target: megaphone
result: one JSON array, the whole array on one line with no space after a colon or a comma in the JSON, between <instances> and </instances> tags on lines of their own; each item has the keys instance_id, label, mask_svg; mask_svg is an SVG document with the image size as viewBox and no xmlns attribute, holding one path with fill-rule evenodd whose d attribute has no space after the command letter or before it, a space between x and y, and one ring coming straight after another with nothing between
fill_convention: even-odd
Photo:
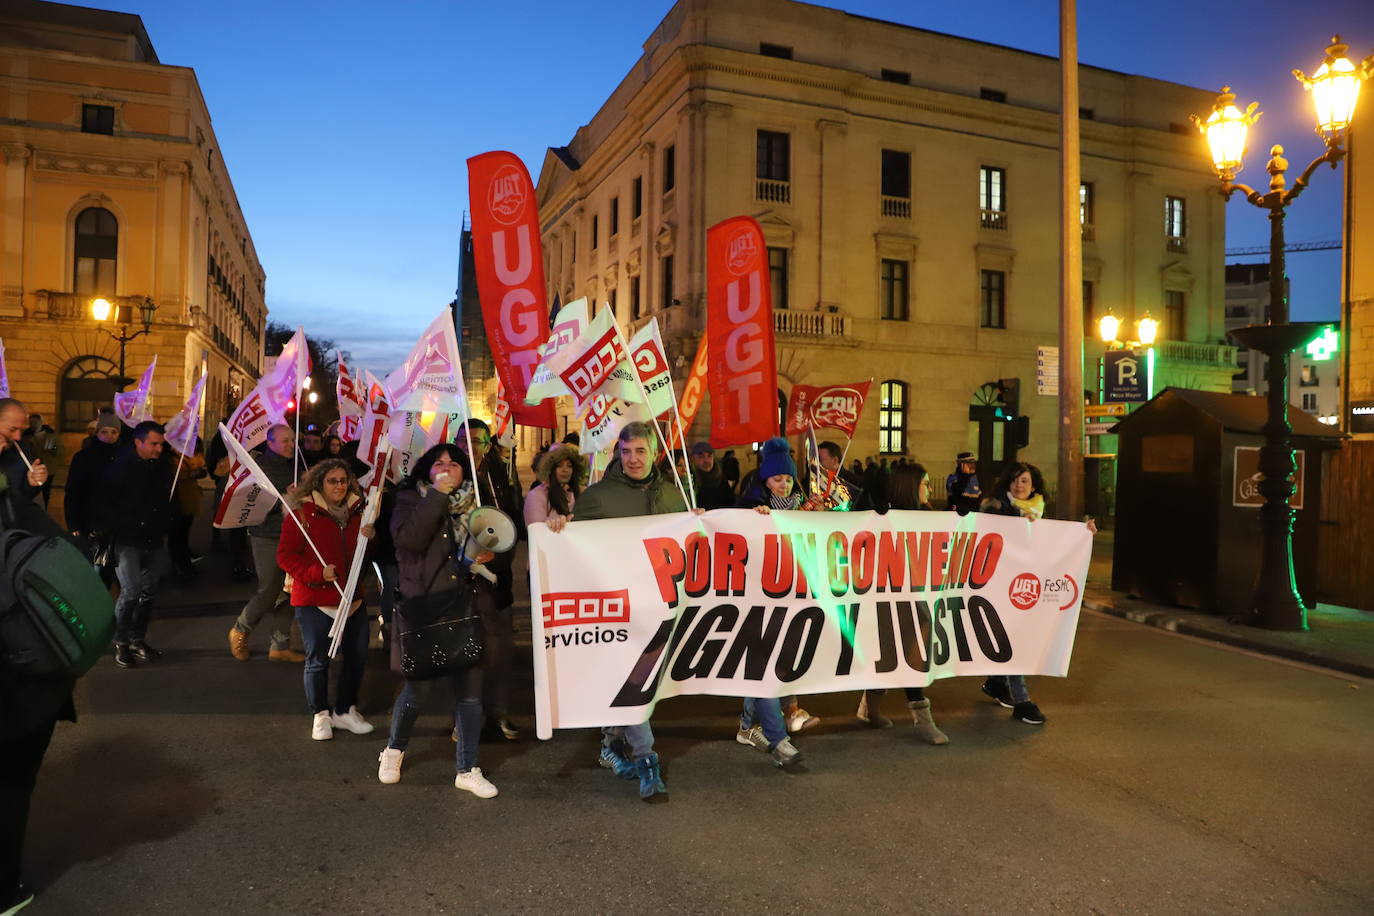
<instances>
[{"instance_id":1,"label":"megaphone","mask_svg":"<svg viewBox=\"0 0 1374 916\"><path fill-rule=\"evenodd\" d=\"M468 548L472 555L488 550L494 553L503 553L512 549L516 544L518 533L515 524L507 514L495 507L483 506L475 509L468 515L468 527L472 536Z\"/></svg>"}]
</instances>

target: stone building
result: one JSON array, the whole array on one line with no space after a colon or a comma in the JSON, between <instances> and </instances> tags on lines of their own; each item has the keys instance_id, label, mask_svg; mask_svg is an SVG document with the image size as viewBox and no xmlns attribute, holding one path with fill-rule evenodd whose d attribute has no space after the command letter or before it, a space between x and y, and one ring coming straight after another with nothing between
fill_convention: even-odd
<instances>
[{"instance_id":1,"label":"stone building","mask_svg":"<svg viewBox=\"0 0 1374 916\"><path fill-rule=\"evenodd\" d=\"M1339 422L1342 386L1339 352L1324 345L1324 340L1315 343L1311 350L1302 347L1291 354L1289 369L1290 403L1331 426ZM1231 264L1226 267L1225 320L1228 330L1269 321L1269 263ZM1234 393L1264 396L1267 392L1267 358L1258 351L1238 346L1232 389ZM1339 328L1339 322L1333 318L1330 324L1333 330Z\"/></svg>"},{"instance_id":2,"label":"stone building","mask_svg":"<svg viewBox=\"0 0 1374 916\"><path fill-rule=\"evenodd\" d=\"M547 154L537 186L550 295L610 303L628 330L657 314L679 379L688 368L704 324L706 228L741 212L758 217L769 246L781 400L792 385L875 380L851 455L907 454L942 472L970 444L994 463L1014 456L1000 422L970 419L970 406L996 400L995 380L1019 379L1019 413L1030 416L1030 445L1021 454L1051 472L1056 464L1057 399L1035 394L1036 347L1058 344L1058 64L1054 58L785 0L678 0L643 46L643 55L584 128ZM1096 387L1096 319L1110 308L1128 330L1147 311L1161 322L1156 384L1229 391L1235 348L1223 344L1224 210L1201 138L1185 127L1189 113L1209 111L1215 93L1084 65L1081 69L1082 175L1087 385ZM697 420L697 434L706 430L709 405Z\"/></svg>"},{"instance_id":3,"label":"stone building","mask_svg":"<svg viewBox=\"0 0 1374 916\"><path fill-rule=\"evenodd\" d=\"M252 387L259 373L266 320L265 276L234 192L193 69L161 64L139 16L34 0L8 0L0 9L0 147L3 151L3 220L0 224L0 337L5 345L11 390L76 445L97 408L110 403L119 375L137 376L157 354L153 415L164 422L180 408L206 357L208 366L206 419L211 424ZM98 296L117 306L105 322L96 322L90 303ZM116 334L138 337L127 342L123 374Z\"/></svg>"},{"instance_id":4,"label":"stone building","mask_svg":"<svg viewBox=\"0 0 1374 916\"><path fill-rule=\"evenodd\" d=\"M1348 143L1349 155L1343 167L1345 183L1345 220L1343 244L1342 298L1344 302L1342 345L1348 382L1347 397L1342 413L1345 419L1344 429L1362 439L1374 439L1374 128L1371 124L1370 108L1366 107L1350 130ZM1366 83L1365 95L1372 91Z\"/></svg>"}]
</instances>

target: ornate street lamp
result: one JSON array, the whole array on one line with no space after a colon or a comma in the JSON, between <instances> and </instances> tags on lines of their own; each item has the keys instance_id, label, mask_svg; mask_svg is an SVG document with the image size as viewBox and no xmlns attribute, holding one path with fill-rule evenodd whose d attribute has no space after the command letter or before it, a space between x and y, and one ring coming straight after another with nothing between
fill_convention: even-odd
<instances>
[{"instance_id":1,"label":"ornate street lamp","mask_svg":"<svg viewBox=\"0 0 1374 916\"><path fill-rule=\"evenodd\" d=\"M1149 348L1153 345L1157 337L1158 323L1147 311L1135 324L1136 331L1135 337L1129 340L1121 340L1120 335L1121 321L1109 310L1098 322L1100 339L1111 349L1135 349L1141 346Z\"/></svg>"},{"instance_id":2,"label":"ornate street lamp","mask_svg":"<svg viewBox=\"0 0 1374 916\"><path fill-rule=\"evenodd\" d=\"M1191 117L1207 139L1224 198L1228 199L1239 190L1251 204L1268 211L1270 223L1270 322L1237 329L1228 334L1241 345L1264 352L1268 360L1267 414L1259 464L1263 478L1258 489L1266 500L1260 510L1262 553L1254 598L1246 622L1269 629L1306 630L1306 612L1296 588L1292 564L1292 530L1294 514L1289 502L1295 490L1292 478L1295 468L1288 412L1289 388L1289 354L1318 333L1320 323L1290 323L1285 289L1284 222L1287 207L1307 186L1317 167L1326 162L1334 169L1345 154L1344 138L1353 116L1362 82L1374 71L1374 55L1357 66L1346 57L1347 46L1335 36L1319 69L1309 78L1295 69L1294 74L1313 94L1318 132L1327 149L1307 166L1290 189L1286 187L1287 162L1281 145L1272 146L1266 169L1271 177L1267 194L1233 180L1242 167L1248 131L1260 115L1252 102L1243 113L1234 105L1235 95L1225 86L1208 118Z\"/></svg>"},{"instance_id":3,"label":"ornate street lamp","mask_svg":"<svg viewBox=\"0 0 1374 916\"><path fill-rule=\"evenodd\" d=\"M109 300L98 296L89 303L93 319L120 345L118 375L111 380L120 392L131 383L132 379L126 375L126 349L127 343L150 332L157 306L150 298L146 297L138 307L143 329L131 331L132 308L114 305ZM112 317L118 322L119 332L117 333L104 326Z\"/></svg>"}]
</instances>

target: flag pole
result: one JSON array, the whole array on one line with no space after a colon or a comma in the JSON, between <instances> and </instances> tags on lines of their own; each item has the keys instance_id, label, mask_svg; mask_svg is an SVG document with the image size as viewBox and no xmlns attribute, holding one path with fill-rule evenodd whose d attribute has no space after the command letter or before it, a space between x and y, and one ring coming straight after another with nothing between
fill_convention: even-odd
<instances>
[{"instance_id":1,"label":"flag pole","mask_svg":"<svg viewBox=\"0 0 1374 916\"><path fill-rule=\"evenodd\" d=\"M676 464L669 453L670 449L662 428L657 418L650 414L655 429L664 448L664 454L667 459L675 481L688 509L696 508L695 490L691 483L690 467L688 471L688 477L692 492L690 499L676 468ZM628 343L617 320L613 320L617 338L626 355L626 361L630 363L631 370L643 396L646 409L648 409L649 395L638 370L633 361Z\"/></svg>"}]
</instances>

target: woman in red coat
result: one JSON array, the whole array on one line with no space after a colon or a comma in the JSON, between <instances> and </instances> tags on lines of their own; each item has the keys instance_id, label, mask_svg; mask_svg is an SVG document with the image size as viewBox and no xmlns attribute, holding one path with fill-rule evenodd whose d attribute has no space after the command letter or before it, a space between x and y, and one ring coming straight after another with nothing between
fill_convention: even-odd
<instances>
[{"instance_id":1,"label":"woman in red coat","mask_svg":"<svg viewBox=\"0 0 1374 916\"><path fill-rule=\"evenodd\" d=\"M363 502L359 485L347 462L330 458L313 466L285 499L288 509L300 520L315 549L305 539L300 526L289 520L283 524L277 555L278 564L291 577L291 598L306 650L304 681L306 697L313 715L312 739L329 740L338 726L356 734L369 734L374 728L359 713L356 705L367 653L368 627L361 600L356 598L345 612L349 615L341 642L342 667L338 680L335 704L328 702L330 628L339 610L342 584L347 581L358 536L373 537L372 526L360 526Z\"/></svg>"}]
</instances>

